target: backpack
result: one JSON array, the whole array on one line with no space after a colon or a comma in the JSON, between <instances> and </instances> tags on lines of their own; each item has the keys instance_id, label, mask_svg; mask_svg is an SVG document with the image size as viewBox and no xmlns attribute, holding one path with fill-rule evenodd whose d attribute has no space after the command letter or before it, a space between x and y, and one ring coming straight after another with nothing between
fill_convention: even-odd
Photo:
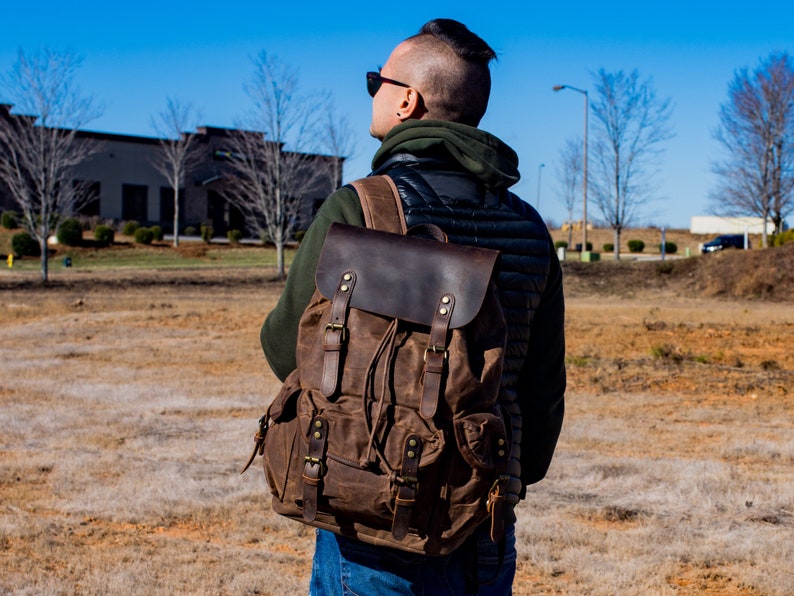
<instances>
[{"instance_id":1,"label":"backpack","mask_svg":"<svg viewBox=\"0 0 794 596\"><path fill-rule=\"evenodd\" d=\"M450 554L490 517L492 541L501 539L511 445L510 420L499 399L507 330L494 281L500 255L498 251L448 243L439 227L426 225L406 233L401 201L390 177L376 176L354 182L365 216L366 228L332 223L317 264L315 292L300 321L296 355L298 368L289 375L261 421L248 467L258 453L262 454L274 511L289 518L369 543L432 556ZM432 234L432 238L416 236L416 232Z\"/></svg>"}]
</instances>

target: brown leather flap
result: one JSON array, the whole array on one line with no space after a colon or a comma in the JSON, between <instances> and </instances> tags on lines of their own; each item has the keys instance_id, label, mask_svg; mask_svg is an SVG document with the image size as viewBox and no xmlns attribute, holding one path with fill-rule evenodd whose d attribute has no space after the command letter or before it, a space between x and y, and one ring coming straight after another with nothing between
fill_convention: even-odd
<instances>
[{"instance_id":1,"label":"brown leather flap","mask_svg":"<svg viewBox=\"0 0 794 596\"><path fill-rule=\"evenodd\" d=\"M326 298L333 299L342 275L348 271L355 271L357 280L350 304L355 308L420 324L431 325L437 303L444 294L452 294L455 298L455 305L450 322L450 328L462 327L471 321L480 310L500 255L499 251L462 245L448 244L425 238L395 234L333 222L330 228L317 266L316 286Z\"/></svg>"}]
</instances>

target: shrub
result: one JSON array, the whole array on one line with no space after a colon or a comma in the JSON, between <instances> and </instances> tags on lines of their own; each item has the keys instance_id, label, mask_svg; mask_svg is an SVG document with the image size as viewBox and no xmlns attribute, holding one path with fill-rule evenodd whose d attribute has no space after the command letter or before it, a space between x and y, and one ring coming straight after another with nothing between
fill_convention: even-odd
<instances>
[{"instance_id":1,"label":"shrub","mask_svg":"<svg viewBox=\"0 0 794 596\"><path fill-rule=\"evenodd\" d=\"M666 241L663 245L660 242L659 247L660 254L662 251L662 245L664 247L664 252L667 254L675 254L677 251L677 246L674 242Z\"/></svg>"},{"instance_id":2,"label":"shrub","mask_svg":"<svg viewBox=\"0 0 794 596\"><path fill-rule=\"evenodd\" d=\"M604 244L603 245L603 251L607 253L614 252L614 244L612 243L606 243Z\"/></svg>"},{"instance_id":3,"label":"shrub","mask_svg":"<svg viewBox=\"0 0 794 596\"><path fill-rule=\"evenodd\" d=\"M37 256L41 255L39 243L27 232L20 232L13 235L11 241L12 250L17 257L32 256Z\"/></svg>"},{"instance_id":4,"label":"shrub","mask_svg":"<svg viewBox=\"0 0 794 596\"><path fill-rule=\"evenodd\" d=\"M18 220L19 216L16 212L12 211L3 211L0 221L0 225L6 229L15 229L19 227Z\"/></svg>"},{"instance_id":5,"label":"shrub","mask_svg":"<svg viewBox=\"0 0 794 596\"><path fill-rule=\"evenodd\" d=\"M124 224L122 230L122 234L126 236L134 236L136 232L140 227L140 224L136 221L129 221Z\"/></svg>"},{"instance_id":6,"label":"shrub","mask_svg":"<svg viewBox=\"0 0 794 596\"><path fill-rule=\"evenodd\" d=\"M183 231L184 235L189 236L196 236L197 234L197 229L193 226L188 226Z\"/></svg>"},{"instance_id":7,"label":"shrub","mask_svg":"<svg viewBox=\"0 0 794 596\"><path fill-rule=\"evenodd\" d=\"M162 241L164 237L162 227L158 225L154 225L149 228L152 232L154 241Z\"/></svg>"},{"instance_id":8,"label":"shrub","mask_svg":"<svg viewBox=\"0 0 794 596\"><path fill-rule=\"evenodd\" d=\"M114 243L115 237L115 230L111 226L102 224L96 227L94 231L94 238L100 245L104 246L108 246Z\"/></svg>"},{"instance_id":9,"label":"shrub","mask_svg":"<svg viewBox=\"0 0 794 596\"><path fill-rule=\"evenodd\" d=\"M555 242L554 247L555 245L555 249L564 248L568 248L568 242L563 240Z\"/></svg>"},{"instance_id":10,"label":"shrub","mask_svg":"<svg viewBox=\"0 0 794 596\"><path fill-rule=\"evenodd\" d=\"M201 236L202 240L206 243L210 243L214 235L214 230L212 226L208 224L203 224L201 227Z\"/></svg>"},{"instance_id":11,"label":"shrub","mask_svg":"<svg viewBox=\"0 0 794 596\"><path fill-rule=\"evenodd\" d=\"M231 245L235 245L239 244L239 243L242 238L242 232L236 229L232 229L227 232L227 237Z\"/></svg>"},{"instance_id":12,"label":"shrub","mask_svg":"<svg viewBox=\"0 0 794 596\"><path fill-rule=\"evenodd\" d=\"M632 240L628 240L627 244L628 248L631 253L640 253L644 251L645 245L643 241L634 239Z\"/></svg>"},{"instance_id":13,"label":"shrub","mask_svg":"<svg viewBox=\"0 0 794 596\"><path fill-rule=\"evenodd\" d=\"M83 227L79 220L75 218L67 218L62 221L58 227L56 236L59 243L68 246L80 246L82 242Z\"/></svg>"},{"instance_id":14,"label":"shrub","mask_svg":"<svg viewBox=\"0 0 794 596\"><path fill-rule=\"evenodd\" d=\"M794 227L780 234L774 235L771 240L771 246L775 247L779 247L785 244L790 242L794 242Z\"/></svg>"},{"instance_id":15,"label":"shrub","mask_svg":"<svg viewBox=\"0 0 794 596\"><path fill-rule=\"evenodd\" d=\"M154 238L154 234L150 228L140 227L136 229L134 234L135 242L139 244L150 245Z\"/></svg>"}]
</instances>

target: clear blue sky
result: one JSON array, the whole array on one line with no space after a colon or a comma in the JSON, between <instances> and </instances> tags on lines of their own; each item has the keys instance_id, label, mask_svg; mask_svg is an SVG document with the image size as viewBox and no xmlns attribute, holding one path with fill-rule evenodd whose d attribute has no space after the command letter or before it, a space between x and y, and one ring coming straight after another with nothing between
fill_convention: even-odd
<instances>
[{"instance_id":1,"label":"clear blue sky","mask_svg":"<svg viewBox=\"0 0 794 596\"><path fill-rule=\"evenodd\" d=\"M460 19L495 48L501 57L493 70L494 85L489 112L481 125L518 151L523 178L514 190L534 206L537 202L540 163L540 209L546 218L559 223L566 216L557 196L555 164L564 140L583 131L583 97L571 91L554 93L551 87L560 83L590 89L590 73L600 68L632 70L653 78L659 96L672 98L675 108L672 122L676 133L659 165L657 199L637 223L688 228L691 216L708 213L707 196L715 184L709 168L719 149L712 139L720 103L725 101L728 84L737 68L754 67L773 50L794 51L794 2L771 0L762 3L674 1L664 3L618 2L442 2L407 4L362 2L206 1L151 0L104 2L6 2L0 10L0 72L9 71L20 47L29 52L45 47L75 50L85 58L78 76L82 90L96 95L105 105L104 115L90 124L91 130L152 136L151 117L164 108L167 96L190 100L203 112L202 124L232 127L248 106L242 87L252 74L251 57L265 50L299 69L303 87L329 90L358 135L356 155L347 164L345 180L365 175L378 142L369 138L370 100L365 91L364 72L384 63L392 48L432 17ZM588 215L598 217L594 204Z\"/></svg>"}]
</instances>

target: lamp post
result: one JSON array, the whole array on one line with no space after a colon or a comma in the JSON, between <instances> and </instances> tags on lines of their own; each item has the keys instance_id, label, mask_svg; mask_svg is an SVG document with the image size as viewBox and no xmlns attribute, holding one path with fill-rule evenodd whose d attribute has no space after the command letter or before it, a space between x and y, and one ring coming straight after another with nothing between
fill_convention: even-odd
<instances>
[{"instance_id":1,"label":"lamp post","mask_svg":"<svg viewBox=\"0 0 794 596\"><path fill-rule=\"evenodd\" d=\"M583 207L582 226L583 230L582 241L582 252L587 251L587 175L588 169L587 165L588 161L588 125L589 99L587 90L580 89L569 85L557 85L552 88L556 92L565 89L569 89L583 94L584 98L584 145L583 168Z\"/></svg>"},{"instance_id":2,"label":"lamp post","mask_svg":"<svg viewBox=\"0 0 794 596\"><path fill-rule=\"evenodd\" d=\"M536 208L539 212L540 199L541 181L541 176L542 170L545 166L545 164L541 163L538 168L538 184L537 191Z\"/></svg>"}]
</instances>

